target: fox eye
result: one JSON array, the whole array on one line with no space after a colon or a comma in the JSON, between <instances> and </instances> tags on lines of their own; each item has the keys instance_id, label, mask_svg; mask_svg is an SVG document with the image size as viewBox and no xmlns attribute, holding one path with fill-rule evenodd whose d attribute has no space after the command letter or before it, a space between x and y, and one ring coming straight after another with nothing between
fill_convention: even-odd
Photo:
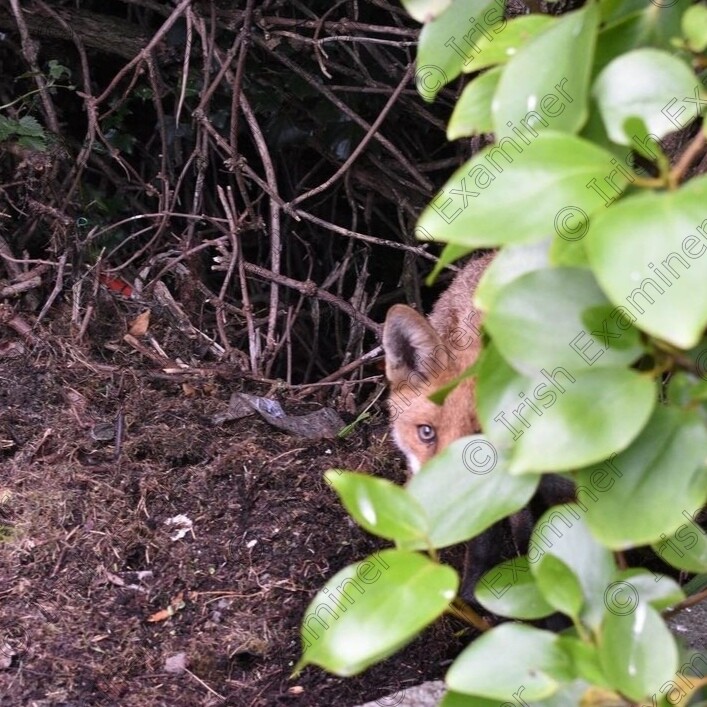
<instances>
[{"instance_id":1,"label":"fox eye","mask_svg":"<svg viewBox=\"0 0 707 707\"><path fill-rule=\"evenodd\" d=\"M418 436L421 442L425 444L431 444L435 442L436 438L436 432L435 428L430 425L424 424L417 427Z\"/></svg>"}]
</instances>

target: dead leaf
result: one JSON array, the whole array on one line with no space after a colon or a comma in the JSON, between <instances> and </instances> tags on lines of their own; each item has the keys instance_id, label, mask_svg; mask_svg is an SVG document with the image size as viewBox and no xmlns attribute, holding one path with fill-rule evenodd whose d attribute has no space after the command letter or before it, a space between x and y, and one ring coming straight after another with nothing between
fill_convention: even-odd
<instances>
[{"instance_id":1,"label":"dead leaf","mask_svg":"<svg viewBox=\"0 0 707 707\"><path fill-rule=\"evenodd\" d=\"M309 439L321 439L334 438L345 424L336 411L331 408L322 408L316 411L302 415L290 415L286 414L279 402L269 398L243 393L234 392L231 397L227 411L213 416L213 424L221 424L225 421L234 420L257 413L273 426L296 436Z\"/></svg>"},{"instance_id":2,"label":"dead leaf","mask_svg":"<svg viewBox=\"0 0 707 707\"><path fill-rule=\"evenodd\" d=\"M183 592L179 592L171 601L169 606L165 609L160 610L154 613L147 618L147 622L160 622L169 618L185 607L185 603L183 599Z\"/></svg>"},{"instance_id":3,"label":"dead leaf","mask_svg":"<svg viewBox=\"0 0 707 707\"><path fill-rule=\"evenodd\" d=\"M145 335L149 327L150 321L150 310L145 310L134 319L129 328L129 332L132 336L141 337Z\"/></svg>"}]
</instances>

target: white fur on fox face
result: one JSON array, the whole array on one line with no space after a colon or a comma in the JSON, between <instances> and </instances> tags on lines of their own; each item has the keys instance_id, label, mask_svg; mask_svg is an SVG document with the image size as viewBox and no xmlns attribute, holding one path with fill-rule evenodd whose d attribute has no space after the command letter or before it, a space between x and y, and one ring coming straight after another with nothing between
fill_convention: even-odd
<instances>
[{"instance_id":1,"label":"white fur on fox face","mask_svg":"<svg viewBox=\"0 0 707 707\"><path fill-rule=\"evenodd\" d=\"M421 466L420 460L409 450L400 436L397 429L393 428L393 433L392 435L395 442L398 447L405 455L410 473L414 475L420 470Z\"/></svg>"}]
</instances>

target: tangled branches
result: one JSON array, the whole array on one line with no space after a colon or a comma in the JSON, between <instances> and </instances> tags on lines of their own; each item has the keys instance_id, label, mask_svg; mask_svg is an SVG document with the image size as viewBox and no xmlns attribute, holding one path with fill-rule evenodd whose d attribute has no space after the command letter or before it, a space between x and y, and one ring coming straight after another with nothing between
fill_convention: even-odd
<instances>
[{"instance_id":1,"label":"tangled branches","mask_svg":"<svg viewBox=\"0 0 707 707\"><path fill-rule=\"evenodd\" d=\"M156 307L155 286L166 287L175 302L169 316L187 318L198 335L185 355L193 360L209 357L234 361L251 375L303 383L345 375L355 379L364 376L354 361L372 359L385 295L401 283L412 293L420 286L414 262L435 257L411 238L414 219L452 167L468 154L468 145L448 146L444 139L445 98L434 111L420 102L412 82L416 28L401 9L382 0L304 3L248 0L227 8L215 2L132 0L81 3L11 0L9 9L0 9L0 27L8 36L0 55L5 75L17 77L0 92L0 138L5 149L0 160L0 192L5 203L0 214L0 294L37 322L56 314L59 302L71 300L72 337L84 342L101 318L114 318L101 296L107 288L149 308ZM130 307L117 307L118 318L127 318Z\"/></svg>"}]
</instances>

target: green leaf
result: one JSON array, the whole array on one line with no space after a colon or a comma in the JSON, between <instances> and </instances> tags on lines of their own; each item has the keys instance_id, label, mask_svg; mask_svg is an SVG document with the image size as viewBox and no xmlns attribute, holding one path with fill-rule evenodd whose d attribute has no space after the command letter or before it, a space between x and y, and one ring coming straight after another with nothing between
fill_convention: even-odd
<instances>
[{"instance_id":1,"label":"green leaf","mask_svg":"<svg viewBox=\"0 0 707 707\"><path fill-rule=\"evenodd\" d=\"M447 691L444 695L442 700L437 707L499 707L498 701L477 696L473 696Z\"/></svg>"},{"instance_id":2,"label":"green leaf","mask_svg":"<svg viewBox=\"0 0 707 707\"><path fill-rule=\"evenodd\" d=\"M544 555L535 568L535 577L539 591L548 604L553 608L578 621L582 609L585 603L581 584L571 568L558 558L551 555Z\"/></svg>"},{"instance_id":3,"label":"green leaf","mask_svg":"<svg viewBox=\"0 0 707 707\"><path fill-rule=\"evenodd\" d=\"M501 75L501 68L496 68L485 72L476 78L466 86L455 106L447 130L447 139L451 141L461 137L465 137L483 133L489 133L493 131L493 126L491 118L491 105L497 85Z\"/></svg>"},{"instance_id":4,"label":"green leaf","mask_svg":"<svg viewBox=\"0 0 707 707\"><path fill-rule=\"evenodd\" d=\"M401 0L405 9L412 18L421 23L428 22L442 14L451 4L453 0Z\"/></svg>"},{"instance_id":5,"label":"green leaf","mask_svg":"<svg viewBox=\"0 0 707 707\"><path fill-rule=\"evenodd\" d=\"M579 10L567 13L518 50L507 64L495 95L492 111L496 137L499 141L505 137L512 137L521 127L533 134L546 129L575 134L586 121L589 81L599 17L598 8L594 2Z\"/></svg>"},{"instance_id":6,"label":"green leaf","mask_svg":"<svg viewBox=\"0 0 707 707\"><path fill-rule=\"evenodd\" d=\"M595 537L608 547L617 551L658 541L665 535L670 535L685 521L684 510L701 507L707 499L707 475L704 464L707 454L707 432L699 416L695 412L659 406L641 433L626 450L604 461L600 466L587 468L578 472L578 497L586 511L586 520ZM670 503L664 497L667 483L670 489Z\"/></svg>"},{"instance_id":7,"label":"green leaf","mask_svg":"<svg viewBox=\"0 0 707 707\"><path fill-rule=\"evenodd\" d=\"M619 692L638 702L659 691L661 687L674 678L678 663L678 653L674 638L661 618L653 608L640 601L633 612L623 615L607 613L603 626L599 646L599 654L604 673Z\"/></svg>"},{"instance_id":8,"label":"green leaf","mask_svg":"<svg viewBox=\"0 0 707 707\"><path fill-rule=\"evenodd\" d=\"M26 149L42 152L47 149L46 140L43 136L41 137L22 136L18 140L18 144L22 147Z\"/></svg>"},{"instance_id":9,"label":"green leaf","mask_svg":"<svg viewBox=\"0 0 707 707\"><path fill-rule=\"evenodd\" d=\"M450 382L443 385L432 393L427 396L429 400L438 405L443 405L446 398L458 385L468 378L475 377L477 374L477 362L475 362L466 368L458 375L453 378Z\"/></svg>"},{"instance_id":10,"label":"green leaf","mask_svg":"<svg viewBox=\"0 0 707 707\"><path fill-rule=\"evenodd\" d=\"M707 241L704 205L707 200L707 177L702 176L671 192L643 194L629 197L598 215L589 232L586 245L592 267L602 288L613 302L621 308L624 318L649 333L682 348L690 348L698 342L707 323L707 278L704 274L704 260L700 262L707 250Z\"/></svg>"},{"instance_id":11,"label":"green leaf","mask_svg":"<svg viewBox=\"0 0 707 707\"><path fill-rule=\"evenodd\" d=\"M419 473L412 478L407 487L408 493L416 499L428 516L430 525L429 542L435 549L455 544L476 536L499 520L517 511L526 505L535 491L539 480L537 476L513 477L508 474L504 457L481 435L458 439L425 464ZM423 549L428 546L421 542L411 546Z\"/></svg>"},{"instance_id":12,"label":"green leaf","mask_svg":"<svg viewBox=\"0 0 707 707\"><path fill-rule=\"evenodd\" d=\"M504 287L526 273L548 267L548 251L549 241L543 241L536 243L507 246L500 250L482 276L474 295L474 304L483 311L490 309L495 301L498 294Z\"/></svg>"},{"instance_id":13,"label":"green leaf","mask_svg":"<svg viewBox=\"0 0 707 707\"><path fill-rule=\"evenodd\" d=\"M652 544L652 548L663 561L679 569L696 572L707 572L707 535L695 519L702 507L695 509L686 509L685 514L687 522L683 524L670 536L662 538L661 542Z\"/></svg>"},{"instance_id":14,"label":"green leaf","mask_svg":"<svg viewBox=\"0 0 707 707\"><path fill-rule=\"evenodd\" d=\"M501 19L502 13L494 0L453 0L450 7L439 14L435 12L432 19L422 28L419 39L416 67L416 85L418 92L425 101L432 101L443 86L454 80L473 59L473 53L469 42L485 32ZM417 12L418 16L426 16L427 8ZM441 8L444 3L440 0L438 4ZM495 14L496 18L488 17Z\"/></svg>"},{"instance_id":15,"label":"green leaf","mask_svg":"<svg viewBox=\"0 0 707 707\"><path fill-rule=\"evenodd\" d=\"M586 680L591 684L605 688L612 688L603 673L600 662L598 651L596 646L581 640L574 636L568 635L560 635L558 642L565 652L571 657L574 669L577 675ZM587 704L595 704L590 702Z\"/></svg>"},{"instance_id":16,"label":"green leaf","mask_svg":"<svg viewBox=\"0 0 707 707\"><path fill-rule=\"evenodd\" d=\"M476 383L476 392L477 416L483 430L496 447L506 450L511 450L515 442L521 436L520 431L512 426L517 421L512 417L507 419L513 409L519 406L522 398L533 382L529 377L524 377L512 368L500 354L492 340L482 351L477 363L478 376ZM512 437L508 438L511 431Z\"/></svg>"},{"instance_id":17,"label":"green leaf","mask_svg":"<svg viewBox=\"0 0 707 707\"><path fill-rule=\"evenodd\" d=\"M692 0L672 0L662 3L647 3L643 0L636 0L632 2L602 3L603 8L613 4L615 9L605 19L604 29L599 33L593 72L597 75L605 66L618 56L641 47L651 47L673 51L672 40L680 34L681 16Z\"/></svg>"},{"instance_id":18,"label":"green leaf","mask_svg":"<svg viewBox=\"0 0 707 707\"><path fill-rule=\"evenodd\" d=\"M309 664L316 664L334 674L345 677L357 674L395 652L415 637L417 633L441 615L456 595L459 579L452 568L435 563L419 553L388 549L374 554L359 563L347 567L336 574L316 596L307 608L302 624L303 655L295 668L295 674Z\"/></svg>"},{"instance_id":19,"label":"green leaf","mask_svg":"<svg viewBox=\"0 0 707 707\"><path fill-rule=\"evenodd\" d=\"M552 633L521 624L507 623L496 627L484 634L463 651L448 671L445 680L448 687L455 692L515 703L515 699L521 695L524 701L531 702L549 697L558 691L563 684L574 677L570 659L558 643L558 637Z\"/></svg>"},{"instance_id":20,"label":"green leaf","mask_svg":"<svg viewBox=\"0 0 707 707\"><path fill-rule=\"evenodd\" d=\"M554 598L572 597L572 574L579 581L584 599L581 615L582 621L596 631L600 625L605 611L604 592L614 578L615 568L612 553L594 539L584 521L581 507L577 504L562 504L549 509L536 524L531 537L528 555L531 570L537 579L548 573L547 579L555 577L557 582L568 586L564 589L559 586L550 597L545 593L545 597L552 605ZM540 585L543 592L550 587L547 581ZM566 569L562 577L562 566L552 559L559 560Z\"/></svg>"},{"instance_id":21,"label":"green leaf","mask_svg":"<svg viewBox=\"0 0 707 707\"><path fill-rule=\"evenodd\" d=\"M444 248L432 271L425 280L425 284L429 286L433 285L436 279L445 267L473 251L473 249L452 244L448 244ZM419 238L418 230L416 227L416 234ZM426 237L421 240L428 240Z\"/></svg>"},{"instance_id":22,"label":"green leaf","mask_svg":"<svg viewBox=\"0 0 707 707\"><path fill-rule=\"evenodd\" d=\"M546 602L530 570L527 557L519 557L502 563L485 573L480 579L475 589L475 597L482 606L497 615L528 620L542 618L554 612L553 606Z\"/></svg>"},{"instance_id":23,"label":"green leaf","mask_svg":"<svg viewBox=\"0 0 707 707\"><path fill-rule=\"evenodd\" d=\"M552 239L549 252L549 262L552 266L561 267L589 268L589 262L583 243L585 229L588 230L589 222L584 220L581 214L574 215L570 213L570 219L563 223L562 236L557 235ZM569 232L570 227L575 234Z\"/></svg>"},{"instance_id":24,"label":"green leaf","mask_svg":"<svg viewBox=\"0 0 707 707\"><path fill-rule=\"evenodd\" d=\"M464 67L465 72L475 72L487 67L506 63L516 55L521 47L552 25L557 23L556 19L548 15L530 14L503 21L493 29L493 33L482 34L475 40L473 49L475 53L471 62Z\"/></svg>"},{"instance_id":25,"label":"green leaf","mask_svg":"<svg viewBox=\"0 0 707 707\"><path fill-rule=\"evenodd\" d=\"M598 316L586 316L587 310L604 307L610 303L598 286L591 272L574 268L537 269L516 279L498 294L492 307L486 314L484 324L504 358L519 372L528 376L536 376L545 367L563 367L573 370L594 369L630 365L643 351L637 330L632 327L620 329L610 316L610 306L600 310Z\"/></svg>"},{"instance_id":26,"label":"green leaf","mask_svg":"<svg viewBox=\"0 0 707 707\"><path fill-rule=\"evenodd\" d=\"M7 117L0 115L0 141L4 141L10 137L13 134L17 132L17 121L8 119Z\"/></svg>"},{"instance_id":27,"label":"green leaf","mask_svg":"<svg viewBox=\"0 0 707 707\"><path fill-rule=\"evenodd\" d=\"M615 580L610 586L611 592L605 594L607 604L619 608L618 613L629 610L638 600L649 604L658 611L662 611L677 604L685 599L685 594L674 579L665 575L660 575L638 568L631 568L617 572Z\"/></svg>"},{"instance_id":28,"label":"green leaf","mask_svg":"<svg viewBox=\"0 0 707 707\"><path fill-rule=\"evenodd\" d=\"M628 446L646 424L655 404L654 384L650 379L629 370L619 369L603 369L584 371L560 367L542 369L537 376L530 377L519 374L501 357L495 346L486 346L479 365L476 387L477 410L482 427L498 449L505 449L511 460L509 470L513 475L529 472L566 471L598 462Z\"/></svg>"},{"instance_id":29,"label":"green leaf","mask_svg":"<svg viewBox=\"0 0 707 707\"><path fill-rule=\"evenodd\" d=\"M707 380L699 379L694 375L683 371L677 371L671 375L667 391L668 395L667 399L669 403L681 407L694 407L690 404L694 402L703 402L707 401ZM703 349L704 353L702 354L701 359L697 362L698 370L703 370L707 361L707 349Z\"/></svg>"},{"instance_id":30,"label":"green leaf","mask_svg":"<svg viewBox=\"0 0 707 707\"><path fill-rule=\"evenodd\" d=\"M591 705L607 707L624 707L621 699L618 695L614 702L603 702L599 700L593 701L597 692L597 688L593 687L583 680L579 679L563 685L554 695L544 700L533 703L533 707L576 707L580 705L587 707ZM516 707L517 703L513 703L513 707Z\"/></svg>"},{"instance_id":31,"label":"green leaf","mask_svg":"<svg viewBox=\"0 0 707 707\"><path fill-rule=\"evenodd\" d=\"M646 48L625 53L614 60L598 75L593 87L593 94L597 100L602 117L610 138L618 144L630 145L630 139L625 135L623 126L626 120L632 117L640 117L645 123L650 133L660 138L685 126L697 116L693 105L688 104L685 99L695 100L695 91L699 95L699 81L692 71L680 60L663 51ZM650 81L636 81L636 76L651 76Z\"/></svg>"},{"instance_id":32,"label":"green leaf","mask_svg":"<svg viewBox=\"0 0 707 707\"><path fill-rule=\"evenodd\" d=\"M648 129L642 119L633 117L626 120L624 124L624 133L631 137L630 148L650 162L656 163L663 171L667 172L670 166L669 161L657 139L649 133ZM646 174L639 176L648 176Z\"/></svg>"},{"instance_id":33,"label":"green leaf","mask_svg":"<svg viewBox=\"0 0 707 707\"><path fill-rule=\"evenodd\" d=\"M61 64L56 60L50 60L48 63L49 71L48 69L48 74L50 78L56 81L64 77L70 80L71 76L71 70L65 66Z\"/></svg>"},{"instance_id":34,"label":"green leaf","mask_svg":"<svg viewBox=\"0 0 707 707\"><path fill-rule=\"evenodd\" d=\"M691 51L698 53L703 52L707 47L707 9L702 5L693 5L687 9L682 18L682 31L687 41L687 45Z\"/></svg>"},{"instance_id":35,"label":"green leaf","mask_svg":"<svg viewBox=\"0 0 707 707\"><path fill-rule=\"evenodd\" d=\"M683 593L688 596L691 596L700 592L707 588L707 573L703 573L693 576L682 588Z\"/></svg>"},{"instance_id":36,"label":"green leaf","mask_svg":"<svg viewBox=\"0 0 707 707\"><path fill-rule=\"evenodd\" d=\"M588 218L596 211L605 209L606 196L587 186L604 179L612 169L612 154L578 137L544 131L528 145L519 139L504 138L498 145L487 147L455 173L424 211L418 223L418 228L435 240L453 243L471 248L494 247L507 244L530 243L547 239L556 227L567 220L568 210L572 209ZM612 183L619 192L629 183L625 174L618 174ZM504 227L499 228L499 218L502 214Z\"/></svg>"},{"instance_id":37,"label":"green leaf","mask_svg":"<svg viewBox=\"0 0 707 707\"><path fill-rule=\"evenodd\" d=\"M25 114L18 122L18 134L29 137L38 137L43 138L45 137L44 130L40 123L33 117Z\"/></svg>"},{"instance_id":38,"label":"green leaf","mask_svg":"<svg viewBox=\"0 0 707 707\"><path fill-rule=\"evenodd\" d=\"M346 509L358 524L372 534L401 543L411 540L419 540L425 537L428 531L428 522L424 511L415 500L406 491L387 480L363 474L332 469L326 472L325 479L336 491Z\"/></svg>"}]
</instances>

